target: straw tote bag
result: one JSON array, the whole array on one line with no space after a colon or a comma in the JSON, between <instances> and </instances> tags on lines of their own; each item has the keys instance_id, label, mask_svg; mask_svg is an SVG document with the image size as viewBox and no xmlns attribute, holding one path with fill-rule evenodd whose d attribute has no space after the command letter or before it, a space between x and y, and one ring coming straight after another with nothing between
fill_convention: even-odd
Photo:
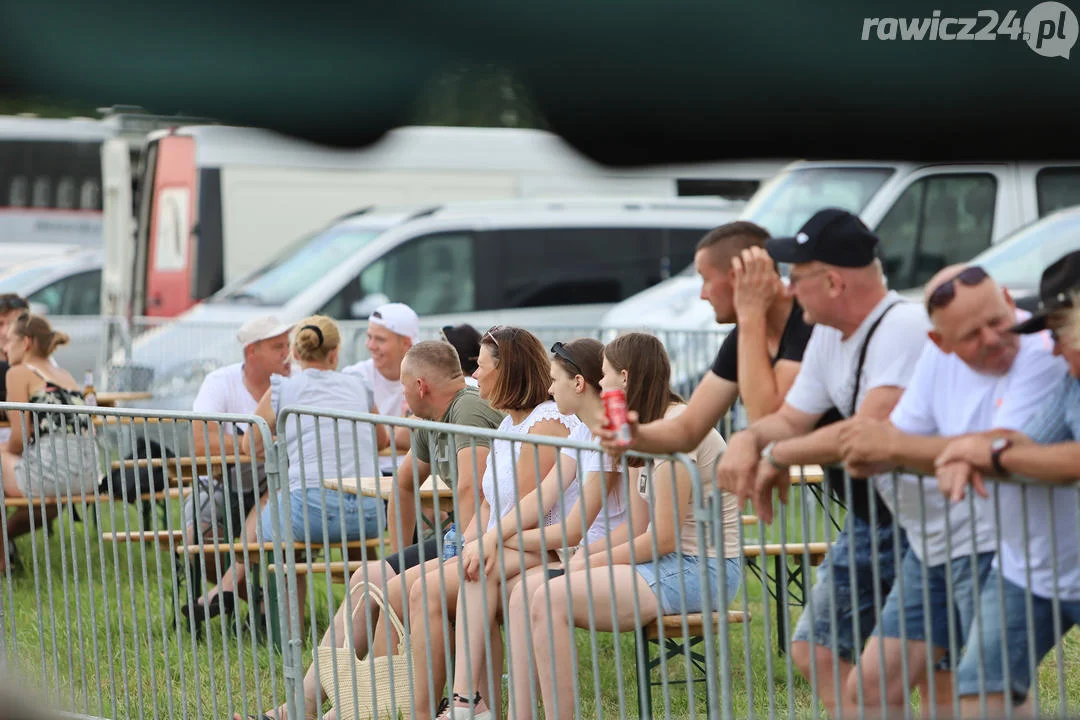
<instances>
[{"instance_id":1,"label":"straw tote bag","mask_svg":"<svg viewBox=\"0 0 1080 720\"><path fill-rule=\"evenodd\" d=\"M409 685L410 661L407 652L407 638L402 622L386 602L379 588L369 583L359 583L351 592L361 589L352 612L352 623L357 622L357 610L362 607L364 598L369 597L378 605L382 614L389 618L400 639L396 654L389 656L371 657L361 660L357 659L351 633L346 632L345 647L317 647L318 679L327 697L336 702L337 715L342 720L379 720L411 717L413 700Z\"/></svg>"}]
</instances>

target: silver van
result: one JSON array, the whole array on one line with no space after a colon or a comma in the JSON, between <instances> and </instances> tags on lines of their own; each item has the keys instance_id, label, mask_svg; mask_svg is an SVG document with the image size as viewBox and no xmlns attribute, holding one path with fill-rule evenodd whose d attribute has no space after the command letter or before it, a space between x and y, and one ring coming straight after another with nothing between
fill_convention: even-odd
<instances>
[{"instance_id":1,"label":"silver van","mask_svg":"<svg viewBox=\"0 0 1080 720\"><path fill-rule=\"evenodd\" d=\"M744 203L705 199L624 200L603 198L566 200L515 200L405 208L374 208L347 216L297 243L250 274L229 285L171 323L142 333L112 357L109 369L113 386L147 385L154 393L154 407L175 409L188 408L204 376L214 368L240 358L234 332L246 319L271 313L288 322L319 312L335 318L355 332L342 357L347 363L362 358L364 320L375 307L387 301L405 302L416 310L426 328L465 321L481 329L496 323L594 330L607 308L661 281L691 261L696 244L705 231L736 218Z\"/></svg>"}]
</instances>

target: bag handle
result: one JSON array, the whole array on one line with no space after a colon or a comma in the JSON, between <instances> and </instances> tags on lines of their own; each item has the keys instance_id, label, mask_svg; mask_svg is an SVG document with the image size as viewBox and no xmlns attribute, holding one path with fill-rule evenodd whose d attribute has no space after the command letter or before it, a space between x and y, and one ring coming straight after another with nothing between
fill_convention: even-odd
<instances>
[{"instance_id":1,"label":"bag handle","mask_svg":"<svg viewBox=\"0 0 1080 720\"><path fill-rule=\"evenodd\" d=\"M350 590L348 597L352 597L353 593L358 589L362 589L357 598L351 614L351 619L353 623L357 622L356 612L362 606L362 602L365 597L371 598L379 607L382 614L389 617L392 625L399 636L398 654L403 656L406 652L406 643L407 635L403 625L393 608L388 606L381 590L375 585L369 582L361 581ZM345 647L355 654L355 649L351 632L346 632Z\"/></svg>"}]
</instances>

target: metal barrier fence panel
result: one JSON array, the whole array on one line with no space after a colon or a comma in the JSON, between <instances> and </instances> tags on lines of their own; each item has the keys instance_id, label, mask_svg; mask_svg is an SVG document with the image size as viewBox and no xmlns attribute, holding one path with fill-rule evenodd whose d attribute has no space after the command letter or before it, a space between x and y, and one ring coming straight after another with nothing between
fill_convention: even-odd
<instances>
[{"instance_id":1,"label":"metal barrier fence panel","mask_svg":"<svg viewBox=\"0 0 1080 720\"><path fill-rule=\"evenodd\" d=\"M4 487L0 525L5 569L0 575L0 645L6 671L57 707L82 715L116 718L141 717L215 717L254 710L253 700L285 687L280 654L258 638L266 633L255 613L231 615L199 625L180 609L200 597L199 580L210 564L221 574L231 555L205 552L202 536L191 538L182 516L184 503L203 504L210 486L195 478L257 473L252 462L235 451L225 452L227 426L255 429L264 442L254 450L266 459L263 471L272 478L278 472L267 422L254 416L140 412L135 410L1 403L0 408L15 420L12 433L23 442L19 463L5 450L1 477ZM206 458L166 456L152 450L186 434L191 444L196 434L218 454ZM227 518L240 497L225 492L218 499ZM216 515L209 515L209 533L227 535ZM281 548L259 549L262 557L281 557Z\"/></svg>"},{"instance_id":2,"label":"metal barrier fence panel","mask_svg":"<svg viewBox=\"0 0 1080 720\"><path fill-rule=\"evenodd\" d=\"M150 391L154 393L154 407L169 409L188 409L204 377L215 368L241 361L241 350L236 340L237 322L227 323L188 319L136 318L130 322L120 318L103 318L101 374L103 387L119 390ZM654 334L662 340L671 357L673 390L688 398L710 367L720 345L730 330L730 325L706 330L672 330L660 328L633 328ZM546 345L579 337L592 337L606 342L627 329L616 330L587 326L549 325L533 326L529 327ZM341 366L367 359L366 339L367 321L344 321L339 323L342 339ZM421 321L421 339L440 338L441 327Z\"/></svg>"},{"instance_id":3,"label":"metal barrier fence panel","mask_svg":"<svg viewBox=\"0 0 1080 720\"><path fill-rule=\"evenodd\" d=\"M284 408L273 427L258 417L1 404L0 410L23 412L13 431L25 440L24 463L69 471L55 498L27 501L11 484L15 466L5 457L0 538L20 556L0 574L0 651L5 667L66 711L102 717L223 717L234 713L306 719L328 711L355 718L355 708L371 704L381 715L434 717L450 692L481 696L508 717L682 717L959 716L1069 714L1080 700L1073 624L1080 619L1079 560L1080 494L1075 486L1049 487L1019 480L990 484L986 499L969 491L960 503L944 502L935 479L897 476L876 481L887 506L903 509L882 525L871 503L868 531L849 513L858 479L825 491L820 467L798 468L787 504L767 527L718 490L712 468L697 468L688 456L658 457L627 453L608 476L577 476L594 446L568 440L305 407ZM378 426L460 441L462 462L449 462L449 477L427 479L396 445L389 452L405 464L396 479L377 475ZM193 447L228 448L228 423L248 428L251 456L235 448L214 457L155 457L154 447L184 433ZM447 543L448 525L486 502L497 521L487 542ZM165 487L77 485L89 463L94 481L123 469L162 469ZM82 418L93 446L49 441L37 419ZM590 529L592 512L604 518L625 510L625 525L601 533L591 554L572 555ZM186 491L195 508L209 498L225 507L191 535L181 509ZM235 595L204 621L182 609L227 588ZM526 460L492 467L483 490L491 443ZM245 496L242 470L257 478L266 475L260 504ZM700 562L701 547L735 560L731 573ZM1028 689L1029 706L999 705L1001 688ZM633 566L658 555L666 559L649 575ZM1004 554L1015 573L1003 577L990 563ZM600 499L585 515L573 509L582 496ZM411 552L428 563L427 571L406 570ZM972 532L972 517L992 519L989 532ZM427 545L414 547L409 515ZM905 553L887 550L902 535L908 539ZM644 580L659 578L659 596ZM847 612L856 597L861 613Z\"/></svg>"}]
</instances>

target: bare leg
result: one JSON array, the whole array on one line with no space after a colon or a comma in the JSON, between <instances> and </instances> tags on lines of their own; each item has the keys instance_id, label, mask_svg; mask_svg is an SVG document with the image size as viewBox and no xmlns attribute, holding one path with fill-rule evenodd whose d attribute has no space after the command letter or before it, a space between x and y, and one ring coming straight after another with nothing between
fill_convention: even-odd
<instances>
[{"instance_id":1,"label":"bare leg","mask_svg":"<svg viewBox=\"0 0 1080 720\"><path fill-rule=\"evenodd\" d=\"M655 620L659 612L657 598L645 580L629 564L573 572L566 578L547 584L545 592L534 592L530 608L532 627L533 649L546 717L565 720L574 717L575 708L574 693L577 665L571 661L574 645L573 628L590 626L589 593L591 589L596 629L603 632L633 628L638 620L645 624ZM635 584L639 610L634 612ZM613 608L615 612L615 625L611 625Z\"/></svg>"},{"instance_id":2,"label":"bare leg","mask_svg":"<svg viewBox=\"0 0 1080 720\"><path fill-rule=\"evenodd\" d=\"M509 665L510 689L512 700L511 711L515 720L531 720L535 713L535 700L539 699L533 694L533 680L536 676L532 651L530 645L532 625L529 613L533 597L539 593L547 582L546 574L543 567L530 569L511 589L508 605L509 618L505 618L504 623L509 630L510 661Z\"/></svg>"},{"instance_id":3,"label":"bare leg","mask_svg":"<svg viewBox=\"0 0 1080 720\"><path fill-rule=\"evenodd\" d=\"M986 698L986 718L1005 717L1006 698L1003 693L987 693ZM972 695L960 697L961 718L979 718L984 717L980 706L980 695Z\"/></svg>"},{"instance_id":4,"label":"bare leg","mask_svg":"<svg viewBox=\"0 0 1080 720\"><path fill-rule=\"evenodd\" d=\"M856 706L844 702L846 681L853 668L852 664L835 657L830 649L821 645L815 645L813 658L810 652L810 643L803 641L791 642L791 660L803 676L811 680L811 665L815 666L817 686L817 695L831 717L837 717L837 705L836 688L838 676L841 695L840 700L843 704L842 711L845 718L854 718L858 715Z\"/></svg>"},{"instance_id":5,"label":"bare leg","mask_svg":"<svg viewBox=\"0 0 1080 720\"><path fill-rule=\"evenodd\" d=\"M409 611L411 622L411 641L414 670L414 717L434 717L436 706L432 693L441 694L446 682L446 658L444 640L450 628L444 627L443 608L445 602L447 615L451 620L456 617L459 582L459 562L448 562L426 574L425 582L415 582L409 591Z\"/></svg>"},{"instance_id":6,"label":"bare leg","mask_svg":"<svg viewBox=\"0 0 1080 720\"><path fill-rule=\"evenodd\" d=\"M921 683L924 687L927 676L926 643L917 641L905 642L897 638L882 638L876 635L869 639L861 657L860 672L851 672L847 678L845 690L845 716L848 708L859 708L859 679L862 678L862 699L864 715L875 716L882 712L883 700L888 714L898 711L902 716L903 710L910 702L910 688ZM908 685L904 682L903 665L905 653L907 655ZM881 695L881 683L883 677L886 684L885 699ZM935 650L935 662L945 654L943 650ZM923 704L924 712L929 712L927 695ZM884 665L880 662L884 654ZM819 667L818 672L819 680L821 671Z\"/></svg>"},{"instance_id":7,"label":"bare leg","mask_svg":"<svg viewBox=\"0 0 1080 720\"><path fill-rule=\"evenodd\" d=\"M929 720L932 716L941 720L953 716L952 693L952 672L935 670L933 674L934 696L937 708L932 711L930 700L929 682L925 679L917 685L920 697L921 715L925 720Z\"/></svg>"}]
</instances>

